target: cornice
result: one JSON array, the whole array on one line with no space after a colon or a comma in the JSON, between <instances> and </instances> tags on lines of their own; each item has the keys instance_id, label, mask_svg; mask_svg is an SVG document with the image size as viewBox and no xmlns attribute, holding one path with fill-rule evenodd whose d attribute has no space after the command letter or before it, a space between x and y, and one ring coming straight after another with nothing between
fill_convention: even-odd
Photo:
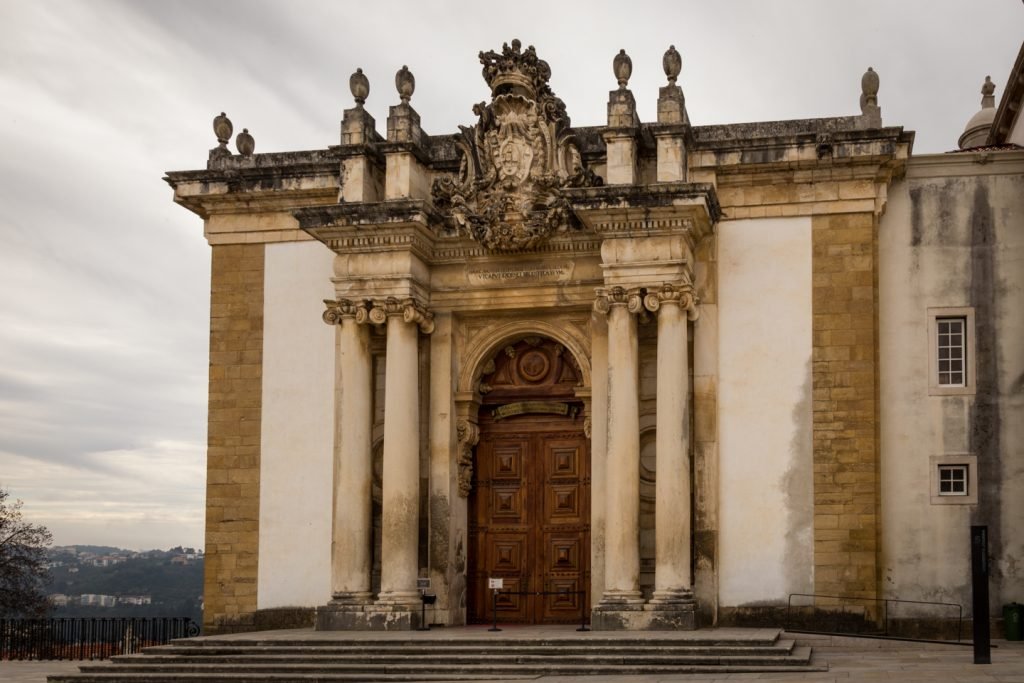
<instances>
[{"instance_id":1,"label":"cornice","mask_svg":"<svg viewBox=\"0 0 1024 683\"><path fill-rule=\"evenodd\" d=\"M292 212L300 228L337 252L354 253L404 251L412 251L425 260L431 260L436 236L435 229L442 221L430 204L423 200L389 200L381 202L357 203L344 203L300 209Z\"/></svg>"},{"instance_id":2,"label":"cornice","mask_svg":"<svg viewBox=\"0 0 1024 683\"><path fill-rule=\"evenodd\" d=\"M705 183L672 182L643 185L615 185L567 190L566 195L576 215L585 226L603 238L644 236L684 233L694 245L712 231L714 224L721 218L721 209L713 186Z\"/></svg>"}]
</instances>

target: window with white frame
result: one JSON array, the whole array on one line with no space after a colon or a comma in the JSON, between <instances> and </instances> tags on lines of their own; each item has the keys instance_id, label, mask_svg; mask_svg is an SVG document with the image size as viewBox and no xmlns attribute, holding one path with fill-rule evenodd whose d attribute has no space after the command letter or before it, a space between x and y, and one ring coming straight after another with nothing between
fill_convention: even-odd
<instances>
[{"instance_id":1,"label":"window with white frame","mask_svg":"<svg viewBox=\"0 0 1024 683\"><path fill-rule=\"evenodd\" d=\"M937 333L938 385L946 387L962 387L966 385L966 371L965 367L966 353L966 317L940 317L936 319Z\"/></svg>"},{"instance_id":2,"label":"window with white frame","mask_svg":"<svg viewBox=\"0 0 1024 683\"><path fill-rule=\"evenodd\" d=\"M928 308L929 338L928 342L929 382L929 395L967 395L975 393L975 366L974 309L969 307Z\"/></svg>"},{"instance_id":3,"label":"window with white frame","mask_svg":"<svg viewBox=\"0 0 1024 683\"><path fill-rule=\"evenodd\" d=\"M939 465L939 490L938 492L940 496L968 496L968 481L969 469L967 465Z\"/></svg>"},{"instance_id":4,"label":"window with white frame","mask_svg":"<svg viewBox=\"0 0 1024 683\"><path fill-rule=\"evenodd\" d=\"M931 475L930 480L930 502L934 505L977 505L978 488L977 471L977 456L970 453L930 456Z\"/></svg>"}]
</instances>

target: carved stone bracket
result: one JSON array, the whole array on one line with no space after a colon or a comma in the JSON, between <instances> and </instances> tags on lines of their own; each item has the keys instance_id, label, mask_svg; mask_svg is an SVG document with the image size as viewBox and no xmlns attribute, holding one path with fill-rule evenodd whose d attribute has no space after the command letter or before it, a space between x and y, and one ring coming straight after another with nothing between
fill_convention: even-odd
<instances>
[{"instance_id":1,"label":"carved stone bracket","mask_svg":"<svg viewBox=\"0 0 1024 683\"><path fill-rule=\"evenodd\" d=\"M460 419L457 423L458 453L458 473L457 478L459 495L464 498L468 497L472 487L473 461L473 449L479 441L479 430L477 425L465 419Z\"/></svg>"},{"instance_id":2,"label":"carved stone bracket","mask_svg":"<svg viewBox=\"0 0 1024 683\"><path fill-rule=\"evenodd\" d=\"M620 286L614 286L609 288L597 288L595 301L593 308L596 313L607 315L613 306L626 306L629 313L639 313L643 311L643 291L640 287L627 289Z\"/></svg>"},{"instance_id":3,"label":"carved stone bracket","mask_svg":"<svg viewBox=\"0 0 1024 683\"><path fill-rule=\"evenodd\" d=\"M381 301L374 301L368 312L369 322L376 325L384 324L388 317L401 316L405 322L416 323L423 334L431 334L434 330L434 316L421 305L412 298L400 299L393 297L389 297Z\"/></svg>"},{"instance_id":4,"label":"carved stone bracket","mask_svg":"<svg viewBox=\"0 0 1024 683\"><path fill-rule=\"evenodd\" d=\"M661 288L656 290L652 289L647 291L643 301L645 309L656 313L664 303L679 305L681 309L686 311L688 320L695 321L699 316L698 299L690 282L685 281L681 283L664 283Z\"/></svg>"}]
</instances>

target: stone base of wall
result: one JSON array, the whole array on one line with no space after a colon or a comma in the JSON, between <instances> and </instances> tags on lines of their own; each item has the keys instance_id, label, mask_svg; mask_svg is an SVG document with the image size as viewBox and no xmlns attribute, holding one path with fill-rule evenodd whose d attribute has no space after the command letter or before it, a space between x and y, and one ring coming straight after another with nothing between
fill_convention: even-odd
<instances>
[{"instance_id":1,"label":"stone base of wall","mask_svg":"<svg viewBox=\"0 0 1024 683\"><path fill-rule=\"evenodd\" d=\"M313 627L315 622L315 609L311 608L293 607L295 608L279 608L259 610L253 613L245 614L232 618L221 618L215 624L204 626L203 635L213 635L287 629L307 629Z\"/></svg>"},{"instance_id":2,"label":"stone base of wall","mask_svg":"<svg viewBox=\"0 0 1024 683\"><path fill-rule=\"evenodd\" d=\"M319 631L406 631L418 629L422 627L421 611L372 605L355 605L348 603L330 603L316 609L315 628Z\"/></svg>"},{"instance_id":3,"label":"stone base of wall","mask_svg":"<svg viewBox=\"0 0 1024 683\"><path fill-rule=\"evenodd\" d=\"M643 610L593 610L591 616L591 628L595 631L614 631L631 630L635 631L656 630L695 630L697 626L696 604L675 605L670 608L645 606Z\"/></svg>"}]
</instances>

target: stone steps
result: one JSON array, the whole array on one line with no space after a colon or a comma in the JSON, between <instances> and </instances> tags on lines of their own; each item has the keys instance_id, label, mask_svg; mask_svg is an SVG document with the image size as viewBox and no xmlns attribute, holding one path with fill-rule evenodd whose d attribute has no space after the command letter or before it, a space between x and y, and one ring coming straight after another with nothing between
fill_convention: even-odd
<instances>
[{"instance_id":1,"label":"stone steps","mask_svg":"<svg viewBox=\"0 0 1024 683\"><path fill-rule=\"evenodd\" d=\"M117 657L107 663L84 664L78 673L50 676L50 683L211 681L436 681L514 679L561 675L650 675L692 673L800 672L828 670L811 664L811 648L779 637L779 632L760 630L758 637L717 639L713 636L671 637L625 635L617 637L583 635L573 638L452 638L364 639L276 638L200 638L183 640L164 646L146 648L142 654Z\"/></svg>"}]
</instances>

